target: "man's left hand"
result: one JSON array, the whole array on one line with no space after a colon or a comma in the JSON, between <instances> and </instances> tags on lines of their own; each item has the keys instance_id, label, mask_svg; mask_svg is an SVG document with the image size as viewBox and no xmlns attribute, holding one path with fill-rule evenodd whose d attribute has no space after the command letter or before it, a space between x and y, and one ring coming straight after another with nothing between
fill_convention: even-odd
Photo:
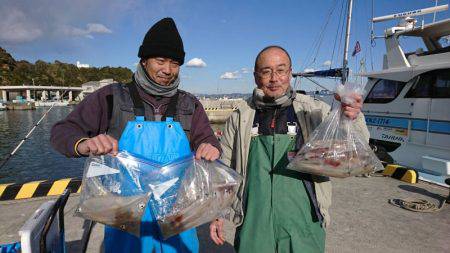
<instances>
[{"instance_id":1,"label":"man's left hand","mask_svg":"<svg viewBox=\"0 0 450 253\"><path fill-rule=\"evenodd\" d=\"M201 143L196 152L195 158L198 159L204 158L204 159L209 161L213 161L219 158L220 154L219 150L215 147L212 145L208 143Z\"/></svg>"},{"instance_id":2,"label":"man's left hand","mask_svg":"<svg viewBox=\"0 0 450 253\"><path fill-rule=\"evenodd\" d=\"M354 93L349 96L355 101L351 104L347 104L341 101L340 95L336 94L335 95L336 100L340 101L345 116L346 116L352 120L356 119L361 111L363 104L362 96L358 94Z\"/></svg>"}]
</instances>

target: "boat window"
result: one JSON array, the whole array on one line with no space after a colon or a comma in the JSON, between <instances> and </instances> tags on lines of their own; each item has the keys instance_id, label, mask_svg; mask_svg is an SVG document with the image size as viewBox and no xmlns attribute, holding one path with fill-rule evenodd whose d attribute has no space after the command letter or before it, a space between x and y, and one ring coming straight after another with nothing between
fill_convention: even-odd
<instances>
[{"instance_id":1,"label":"boat window","mask_svg":"<svg viewBox=\"0 0 450 253\"><path fill-rule=\"evenodd\" d=\"M436 70L425 73L418 76L417 80L405 96L407 98L450 98L450 69L442 69L440 70Z\"/></svg>"},{"instance_id":2,"label":"boat window","mask_svg":"<svg viewBox=\"0 0 450 253\"><path fill-rule=\"evenodd\" d=\"M419 56L431 55L436 54L440 54L450 52L450 35L446 35L448 36L443 36L438 39L435 41L438 45L439 46L435 49L431 51L419 53L415 53Z\"/></svg>"},{"instance_id":3,"label":"boat window","mask_svg":"<svg viewBox=\"0 0 450 253\"><path fill-rule=\"evenodd\" d=\"M402 49L407 55L414 54L422 54L428 52L428 49L425 44L422 38L423 37L409 36L400 36L399 39L399 45L400 43Z\"/></svg>"},{"instance_id":4,"label":"boat window","mask_svg":"<svg viewBox=\"0 0 450 253\"><path fill-rule=\"evenodd\" d=\"M399 94L405 85L407 83L403 82L383 79L379 79L375 84L367 96L364 102L365 103L388 103L394 100Z\"/></svg>"},{"instance_id":5,"label":"boat window","mask_svg":"<svg viewBox=\"0 0 450 253\"><path fill-rule=\"evenodd\" d=\"M447 36L442 36L438 41L442 48L449 47L450 45L450 35L445 35Z\"/></svg>"},{"instance_id":6,"label":"boat window","mask_svg":"<svg viewBox=\"0 0 450 253\"><path fill-rule=\"evenodd\" d=\"M438 98L450 98L450 69L445 69L447 70L440 70L438 73L436 83L434 87L433 97Z\"/></svg>"}]
</instances>

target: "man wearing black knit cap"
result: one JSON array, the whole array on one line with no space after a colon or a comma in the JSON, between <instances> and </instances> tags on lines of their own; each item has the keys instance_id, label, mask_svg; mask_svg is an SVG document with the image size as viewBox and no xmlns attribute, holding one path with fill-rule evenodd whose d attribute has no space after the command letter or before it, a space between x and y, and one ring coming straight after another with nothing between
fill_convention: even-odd
<instances>
[{"instance_id":1,"label":"man wearing black knit cap","mask_svg":"<svg viewBox=\"0 0 450 253\"><path fill-rule=\"evenodd\" d=\"M178 89L180 83L179 74L180 67L184 62L185 53L182 40L175 24L171 18L164 18L151 27L145 36L138 53L140 60L132 82L128 84L113 84L102 88L88 96L63 120L54 125L51 132L51 143L56 150L69 157L76 157L92 155L115 154L120 150L124 150L143 156L161 163L166 163L187 155L193 150L197 159L216 160L220 154L220 145L214 135L205 112L201 104L193 95ZM141 223L140 238L106 225L104 246L106 252L198 252L198 242L195 229L189 230L165 240L161 238L148 206ZM146 124L151 124L162 121L168 122L169 126L180 124L179 131L169 136L154 136L155 133L143 131L143 135L138 138L134 136L126 136L129 125L137 122L145 128Z\"/></svg>"}]
</instances>

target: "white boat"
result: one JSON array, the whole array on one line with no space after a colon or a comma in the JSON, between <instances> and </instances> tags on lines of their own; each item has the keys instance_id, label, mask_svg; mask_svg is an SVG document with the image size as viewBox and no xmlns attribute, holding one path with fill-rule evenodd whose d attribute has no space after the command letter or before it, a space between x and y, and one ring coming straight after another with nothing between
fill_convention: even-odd
<instances>
[{"instance_id":1,"label":"white boat","mask_svg":"<svg viewBox=\"0 0 450 253\"><path fill-rule=\"evenodd\" d=\"M2 103L0 103L0 111L5 110L6 110L6 105Z\"/></svg>"},{"instance_id":2,"label":"white boat","mask_svg":"<svg viewBox=\"0 0 450 253\"><path fill-rule=\"evenodd\" d=\"M376 22L401 18L400 25L385 30L384 38L386 46L382 71L362 74L368 78L366 93L363 109L371 136L370 142L382 151L387 151L396 163L419 171L422 179L444 185L444 179L450 175L450 19L419 25L412 17L437 11L448 10L448 5L441 6L375 18L372 20ZM419 48L413 52L404 52L399 40L405 37L414 37L423 41L424 48ZM401 43L407 43L411 40L402 40Z\"/></svg>"},{"instance_id":3,"label":"white boat","mask_svg":"<svg viewBox=\"0 0 450 253\"><path fill-rule=\"evenodd\" d=\"M35 103L37 107L42 107L59 106L68 106L69 104L69 102L67 101L37 101Z\"/></svg>"}]
</instances>

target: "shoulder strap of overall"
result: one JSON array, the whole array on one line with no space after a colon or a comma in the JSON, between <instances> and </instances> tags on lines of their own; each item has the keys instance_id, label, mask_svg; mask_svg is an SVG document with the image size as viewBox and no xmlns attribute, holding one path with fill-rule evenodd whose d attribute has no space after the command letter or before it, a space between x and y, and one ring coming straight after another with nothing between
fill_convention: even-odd
<instances>
[{"instance_id":1,"label":"shoulder strap of overall","mask_svg":"<svg viewBox=\"0 0 450 253\"><path fill-rule=\"evenodd\" d=\"M162 121L165 121L167 117L171 117L175 119L175 117L177 113L177 108L179 93L177 90L176 94L171 97L168 105L162 118Z\"/></svg>"},{"instance_id":2,"label":"shoulder strap of overall","mask_svg":"<svg viewBox=\"0 0 450 253\"><path fill-rule=\"evenodd\" d=\"M296 132L297 130L296 141L295 149L298 150L303 146L304 142L304 140L298 119L295 111L293 105L292 105L288 107L287 112L287 120L288 126L295 123L297 125Z\"/></svg>"},{"instance_id":3,"label":"shoulder strap of overall","mask_svg":"<svg viewBox=\"0 0 450 253\"><path fill-rule=\"evenodd\" d=\"M290 105L287 109L287 122L290 123L298 123L298 121L293 105Z\"/></svg>"},{"instance_id":4,"label":"shoulder strap of overall","mask_svg":"<svg viewBox=\"0 0 450 253\"><path fill-rule=\"evenodd\" d=\"M255 113L253 121L253 127L257 126L255 125L258 124L259 124L261 119L260 118L260 111L259 109L255 109Z\"/></svg>"},{"instance_id":5,"label":"shoulder strap of overall","mask_svg":"<svg viewBox=\"0 0 450 253\"><path fill-rule=\"evenodd\" d=\"M134 107L134 112L135 116L143 116L145 121L145 111L143 103L139 95L139 93L137 89L135 81L134 80L128 84L129 86L130 96L132 100Z\"/></svg>"}]
</instances>

